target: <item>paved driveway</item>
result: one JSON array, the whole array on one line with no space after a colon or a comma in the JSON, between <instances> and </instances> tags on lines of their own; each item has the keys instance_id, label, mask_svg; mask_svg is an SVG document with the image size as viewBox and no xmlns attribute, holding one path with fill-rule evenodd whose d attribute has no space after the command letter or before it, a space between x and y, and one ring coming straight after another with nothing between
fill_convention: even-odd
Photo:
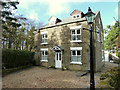
<instances>
[{"instance_id":1,"label":"paved driveway","mask_svg":"<svg viewBox=\"0 0 120 90\"><path fill-rule=\"evenodd\" d=\"M90 75L88 74L84 76L80 77L76 76L81 72L75 71L63 71L59 69L48 69L40 67L32 67L28 69L27 69L17 72L10 74L4 77L3 78L3 88L89 88L89 77ZM104 71L95 74L95 82L96 87L99 87L99 80L100 74L109 68L116 66L118 65L111 63L106 63L106 67L102 70Z\"/></svg>"}]
</instances>

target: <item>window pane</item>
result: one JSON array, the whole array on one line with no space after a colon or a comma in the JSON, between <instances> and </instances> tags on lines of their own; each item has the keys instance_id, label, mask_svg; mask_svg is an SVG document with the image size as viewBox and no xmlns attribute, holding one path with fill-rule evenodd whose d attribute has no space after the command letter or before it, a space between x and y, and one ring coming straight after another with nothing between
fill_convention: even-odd
<instances>
[{"instance_id":1,"label":"window pane","mask_svg":"<svg viewBox=\"0 0 120 90\"><path fill-rule=\"evenodd\" d=\"M72 56L71 60L72 58L72 61L77 62L77 56Z\"/></svg>"},{"instance_id":2,"label":"window pane","mask_svg":"<svg viewBox=\"0 0 120 90\"><path fill-rule=\"evenodd\" d=\"M42 34L42 38L44 38L44 34Z\"/></svg>"},{"instance_id":3,"label":"window pane","mask_svg":"<svg viewBox=\"0 0 120 90\"><path fill-rule=\"evenodd\" d=\"M72 34L75 34L75 30L72 30Z\"/></svg>"},{"instance_id":4,"label":"window pane","mask_svg":"<svg viewBox=\"0 0 120 90\"><path fill-rule=\"evenodd\" d=\"M44 51L41 51L41 55L44 55Z\"/></svg>"},{"instance_id":5,"label":"window pane","mask_svg":"<svg viewBox=\"0 0 120 90\"><path fill-rule=\"evenodd\" d=\"M45 55L48 55L48 53L49 52L45 51Z\"/></svg>"},{"instance_id":6,"label":"window pane","mask_svg":"<svg viewBox=\"0 0 120 90\"><path fill-rule=\"evenodd\" d=\"M47 39L44 39L44 43L47 43Z\"/></svg>"},{"instance_id":7,"label":"window pane","mask_svg":"<svg viewBox=\"0 0 120 90\"><path fill-rule=\"evenodd\" d=\"M76 39L75 35L72 35L71 38L71 40L76 40Z\"/></svg>"},{"instance_id":8,"label":"window pane","mask_svg":"<svg viewBox=\"0 0 120 90\"><path fill-rule=\"evenodd\" d=\"M81 62L81 56L77 56L77 62Z\"/></svg>"},{"instance_id":9,"label":"window pane","mask_svg":"<svg viewBox=\"0 0 120 90\"><path fill-rule=\"evenodd\" d=\"M72 55L76 55L76 51L72 51Z\"/></svg>"},{"instance_id":10,"label":"window pane","mask_svg":"<svg viewBox=\"0 0 120 90\"><path fill-rule=\"evenodd\" d=\"M73 17L76 18L76 16Z\"/></svg>"},{"instance_id":11,"label":"window pane","mask_svg":"<svg viewBox=\"0 0 120 90\"><path fill-rule=\"evenodd\" d=\"M61 53L59 53L59 60L61 60Z\"/></svg>"},{"instance_id":12,"label":"window pane","mask_svg":"<svg viewBox=\"0 0 120 90\"><path fill-rule=\"evenodd\" d=\"M81 52L79 51L77 51L77 55L81 55Z\"/></svg>"},{"instance_id":13,"label":"window pane","mask_svg":"<svg viewBox=\"0 0 120 90\"><path fill-rule=\"evenodd\" d=\"M77 34L80 34L80 30L81 29L77 30Z\"/></svg>"},{"instance_id":14,"label":"window pane","mask_svg":"<svg viewBox=\"0 0 120 90\"><path fill-rule=\"evenodd\" d=\"M44 56L44 60L47 60L47 56Z\"/></svg>"},{"instance_id":15,"label":"window pane","mask_svg":"<svg viewBox=\"0 0 120 90\"><path fill-rule=\"evenodd\" d=\"M45 34L45 38L47 38L47 34Z\"/></svg>"},{"instance_id":16,"label":"window pane","mask_svg":"<svg viewBox=\"0 0 120 90\"><path fill-rule=\"evenodd\" d=\"M42 43L44 43L44 39L42 39Z\"/></svg>"},{"instance_id":17,"label":"window pane","mask_svg":"<svg viewBox=\"0 0 120 90\"><path fill-rule=\"evenodd\" d=\"M77 40L81 40L81 35L77 35Z\"/></svg>"}]
</instances>

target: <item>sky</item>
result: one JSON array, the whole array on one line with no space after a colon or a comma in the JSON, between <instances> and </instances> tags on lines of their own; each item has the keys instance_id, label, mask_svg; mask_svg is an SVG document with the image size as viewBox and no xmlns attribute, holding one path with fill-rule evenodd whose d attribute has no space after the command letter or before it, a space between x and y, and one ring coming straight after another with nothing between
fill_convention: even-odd
<instances>
[{"instance_id":1,"label":"sky","mask_svg":"<svg viewBox=\"0 0 120 90\"><path fill-rule=\"evenodd\" d=\"M115 23L115 19L116 19L117 20L118 20L118 1L120 0L108 0L110 1L106 0L17 0L20 2L18 6L17 4L18 10L17 8L17 13L21 14L26 17L36 21L36 22L40 22L44 24L44 25L48 23L48 19L52 16L54 16L60 19L69 18L71 13L76 9L82 11L84 13L86 13L88 11L88 7L92 7L91 8L93 12L98 11L100 11L101 15L102 22L103 24L103 28L106 28L107 25L113 25ZM116 18L114 19L113 17L115 17Z\"/></svg>"}]
</instances>

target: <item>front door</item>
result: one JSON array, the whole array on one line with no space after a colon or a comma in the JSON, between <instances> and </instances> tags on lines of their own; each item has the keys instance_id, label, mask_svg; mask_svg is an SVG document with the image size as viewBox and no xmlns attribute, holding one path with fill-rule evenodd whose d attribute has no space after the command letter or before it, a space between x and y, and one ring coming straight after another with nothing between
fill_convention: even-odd
<instances>
[{"instance_id":1,"label":"front door","mask_svg":"<svg viewBox=\"0 0 120 90\"><path fill-rule=\"evenodd\" d=\"M60 52L55 52L55 67L58 68L62 68L62 53Z\"/></svg>"}]
</instances>

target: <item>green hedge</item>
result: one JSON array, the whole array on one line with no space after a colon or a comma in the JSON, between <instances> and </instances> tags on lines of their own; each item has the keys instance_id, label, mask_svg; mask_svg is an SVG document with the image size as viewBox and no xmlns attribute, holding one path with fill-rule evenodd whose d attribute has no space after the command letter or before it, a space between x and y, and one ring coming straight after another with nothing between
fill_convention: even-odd
<instances>
[{"instance_id":1,"label":"green hedge","mask_svg":"<svg viewBox=\"0 0 120 90\"><path fill-rule=\"evenodd\" d=\"M2 49L2 67L4 68L5 66L6 69L11 68L20 67L21 66L25 66L33 63L34 52L27 51L23 50L18 50L6 49Z\"/></svg>"}]
</instances>

